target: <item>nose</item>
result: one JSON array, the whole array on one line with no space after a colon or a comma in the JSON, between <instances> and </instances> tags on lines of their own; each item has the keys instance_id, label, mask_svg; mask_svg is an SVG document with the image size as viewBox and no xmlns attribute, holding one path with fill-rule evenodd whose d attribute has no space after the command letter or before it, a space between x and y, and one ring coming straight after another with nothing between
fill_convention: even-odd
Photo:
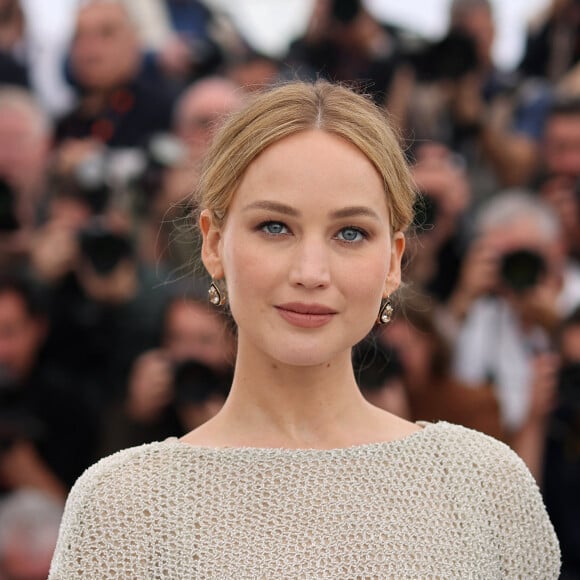
<instances>
[{"instance_id":1,"label":"nose","mask_svg":"<svg viewBox=\"0 0 580 580\"><path fill-rule=\"evenodd\" d=\"M331 282L329 249L322 240L310 240L304 239L300 244L296 246L292 259L289 274L290 283L294 286L301 286L308 289L323 288L327 287Z\"/></svg>"}]
</instances>

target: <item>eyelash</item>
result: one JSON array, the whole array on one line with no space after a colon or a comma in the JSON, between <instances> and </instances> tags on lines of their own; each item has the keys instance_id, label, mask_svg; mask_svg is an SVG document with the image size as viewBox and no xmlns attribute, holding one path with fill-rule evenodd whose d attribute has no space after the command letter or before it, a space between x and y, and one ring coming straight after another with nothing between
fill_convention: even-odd
<instances>
[{"instance_id":1,"label":"eyelash","mask_svg":"<svg viewBox=\"0 0 580 580\"><path fill-rule=\"evenodd\" d=\"M348 245L358 243L368 239L370 234L363 229L356 226L343 226L339 231L335 237L341 242ZM283 222L272 220L262 222L257 226L256 230L261 232L271 237L277 237L290 234L290 232L288 227ZM339 238L338 235L346 230L350 230L360 234L361 238L351 241ZM285 231L275 233L268 231L267 228L273 225L280 225Z\"/></svg>"}]
</instances>

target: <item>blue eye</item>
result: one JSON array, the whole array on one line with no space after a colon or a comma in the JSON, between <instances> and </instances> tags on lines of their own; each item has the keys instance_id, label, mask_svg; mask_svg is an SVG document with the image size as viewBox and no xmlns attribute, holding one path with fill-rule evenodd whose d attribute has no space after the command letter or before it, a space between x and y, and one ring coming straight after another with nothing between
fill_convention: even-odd
<instances>
[{"instance_id":1,"label":"blue eye","mask_svg":"<svg viewBox=\"0 0 580 580\"><path fill-rule=\"evenodd\" d=\"M339 231L337 237L342 241L349 242L349 243L361 241L367 237L364 232L358 228L352 227L345 227Z\"/></svg>"},{"instance_id":2,"label":"blue eye","mask_svg":"<svg viewBox=\"0 0 580 580\"><path fill-rule=\"evenodd\" d=\"M280 222L270 221L271 222L266 222L260 225L260 229L266 233L272 235L280 235L288 233L288 229L284 224Z\"/></svg>"}]
</instances>

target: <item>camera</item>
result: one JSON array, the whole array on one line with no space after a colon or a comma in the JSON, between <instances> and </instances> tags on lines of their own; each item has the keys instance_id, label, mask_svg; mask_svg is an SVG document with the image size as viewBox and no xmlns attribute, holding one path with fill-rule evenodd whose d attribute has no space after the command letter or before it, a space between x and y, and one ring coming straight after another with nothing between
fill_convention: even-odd
<instances>
[{"instance_id":1,"label":"camera","mask_svg":"<svg viewBox=\"0 0 580 580\"><path fill-rule=\"evenodd\" d=\"M523 293L535 287L547 271L547 266L543 257L535 251L527 249L521 249L504 254L501 259L499 271L500 278L505 287L517 293Z\"/></svg>"},{"instance_id":2,"label":"camera","mask_svg":"<svg viewBox=\"0 0 580 580\"><path fill-rule=\"evenodd\" d=\"M0 178L0 231L7 232L12 232L19 229L20 225L16 216L15 205L16 196L12 188L5 179Z\"/></svg>"},{"instance_id":3,"label":"camera","mask_svg":"<svg viewBox=\"0 0 580 580\"><path fill-rule=\"evenodd\" d=\"M356 19L361 9L361 4L360 0L333 0L331 13L334 20L343 24L349 24Z\"/></svg>"},{"instance_id":4,"label":"camera","mask_svg":"<svg viewBox=\"0 0 580 580\"><path fill-rule=\"evenodd\" d=\"M130 239L126 236L112 231L97 221L91 223L79 233L79 243L82 256L87 259L97 274L104 276L109 275L123 259L131 259L133 256L133 247Z\"/></svg>"},{"instance_id":5,"label":"camera","mask_svg":"<svg viewBox=\"0 0 580 580\"><path fill-rule=\"evenodd\" d=\"M216 394L223 396L225 399L226 393L223 387L220 378L206 365L194 359L186 359L175 364L174 373L173 386L177 403L190 403L199 404L206 401Z\"/></svg>"},{"instance_id":6,"label":"camera","mask_svg":"<svg viewBox=\"0 0 580 580\"><path fill-rule=\"evenodd\" d=\"M185 159L185 150L178 140L170 134L160 133L151 137L144 148L128 148L116 150L104 150L92 155L79 164L70 184L71 194L86 201L94 214L103 214L111 204L125 207L130 206L137 215L145 214L149 205L161 189L164 174L166 170L179 164Z\"/></svg>"},{"instance_id":7,"label":"camera","mask_svg":"<svg viewBox=\"0 0 580 580\"><path fill-rule=\"evenodd\" d=\"M452 30L449 34L439 41L426 47L413 56L412 60L419 80L428 82L445 79L456 80L460 79L470 72L475 71L478 66L478 58L476 46L472 38L468 35L460 31Z\"/></svg>"}]
</instances>

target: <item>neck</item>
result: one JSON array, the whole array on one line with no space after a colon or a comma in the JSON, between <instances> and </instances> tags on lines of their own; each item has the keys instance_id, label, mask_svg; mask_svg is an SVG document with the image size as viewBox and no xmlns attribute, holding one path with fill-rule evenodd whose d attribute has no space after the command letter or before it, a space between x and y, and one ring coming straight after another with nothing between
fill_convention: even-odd
<instances>
[{"instance_id":1,"label":"neck","mask_svg":"<svg viewBox=\"0 0 580 580\"><path fill-rule=\"evenodd\" d=\"M354 433L360 430L370 406L361 395L355 380L349 352L345 352L334 360L320 365L305 367L288 366L268 361L249 361L242 344L238 352L235 374L230 395L220 415L225 424L249 445L284 447L324 447L339 446L344 442L348 444Z\"/></svg>"}]
</instances>

